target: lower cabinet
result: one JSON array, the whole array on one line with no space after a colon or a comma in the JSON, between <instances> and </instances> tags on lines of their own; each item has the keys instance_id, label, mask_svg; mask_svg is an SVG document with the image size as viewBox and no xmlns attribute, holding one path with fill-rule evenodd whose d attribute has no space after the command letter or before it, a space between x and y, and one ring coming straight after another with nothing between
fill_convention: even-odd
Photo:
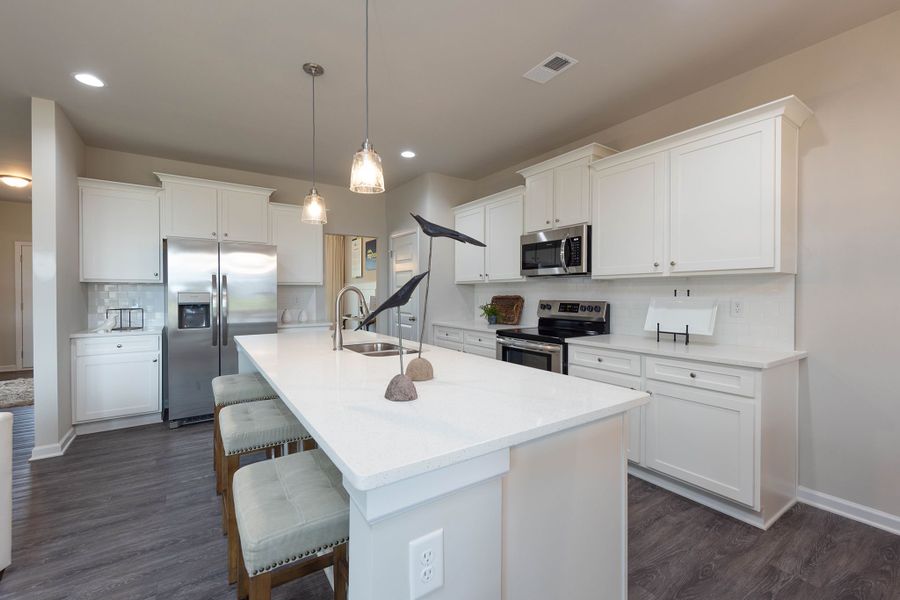
<instances>
[{"instance_id":1,"label":"lower cabinet","mask_svg":"<svg viewBox=\"0 0 900 600\"><path fill-rule=\"evenodd\" d=\"M570 363L568 371L569 375L583 378L637 390L643 389L640 377L624 375L605 371L598 368L592 368L575 365ZM642 430L644 406L629 410L625 415L626 445L626 454L629 461L640 463L643 455L642 438ZM573 346L570 350L570 360L575 349ZM637 357L639 366L641 357Z\"/></svg>"},{"instance_id":2,"label":"lower cabinet","mask_svg":"<svg viewBox=\"0 0 900 600\"><path fill-rule=\"evenodd\" d=\"M433 344L440 347L490 358L496 358L496 334L473 330L465 330L457 328L435 325L433 332Z\"/></svg>"},{"instance_id":3,"label":"lower cabinet","mask_svg":"<svg viewBox=\"0 0 900 600\"><path fill-rule=\"evenodd\" d=\"M100 338L73 338L71 345L73 366L72 371L73 422L77 424L103 420L152 414L161 412L161 360L159 348L159 336L104 336Z\"/></svg>"}]
</instances>

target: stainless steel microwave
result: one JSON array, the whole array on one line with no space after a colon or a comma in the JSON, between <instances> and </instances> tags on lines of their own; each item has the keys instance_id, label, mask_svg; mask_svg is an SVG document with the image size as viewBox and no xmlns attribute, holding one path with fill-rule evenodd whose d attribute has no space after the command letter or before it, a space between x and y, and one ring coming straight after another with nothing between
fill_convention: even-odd
<instances>
[{"instance_id":1,"label":"stainless steel microwave","mask_svg":"<svg viewBox=\"0 0 900 600\"><path fill-rule=\"evenodd\" d=\"M579 275L590 274L590 241L591 227L587 224L541 231L521 236L521 250L520 255L522 276Z\"/></svg>"}]
</instances>

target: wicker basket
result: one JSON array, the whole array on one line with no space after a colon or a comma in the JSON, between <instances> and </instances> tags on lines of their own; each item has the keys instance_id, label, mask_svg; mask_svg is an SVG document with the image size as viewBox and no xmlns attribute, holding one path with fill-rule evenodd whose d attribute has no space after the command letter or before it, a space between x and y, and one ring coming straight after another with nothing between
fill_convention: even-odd
<instances>
[{"instance_id":1,"label":"wicker basket","mask_svg":"<svg viewBox=\"0 0 900 600\"><path fill-rule=\"evenodd\" d=\"M516 295L504 295L502 296L495 296L491 298L491 304L495 305L499 311L497 322L500 324L517 325L519 323L524 304L523 297Z\"/></svg>"}]
</instances>

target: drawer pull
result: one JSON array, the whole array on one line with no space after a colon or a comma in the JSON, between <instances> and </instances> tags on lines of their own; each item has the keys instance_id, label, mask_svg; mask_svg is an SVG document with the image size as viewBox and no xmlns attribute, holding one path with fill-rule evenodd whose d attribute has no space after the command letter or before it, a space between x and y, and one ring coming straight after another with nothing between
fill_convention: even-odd
<instances>
[{"instance_id":1,"label":"drawer pull","mask_svg":"<svg viewBox=\"0 0 900 600\"><path fill-rule=\"evenodd\" d=\"M122 344L116 344L116 348L122 348Z\"/></svg>"},{"instance_id":2,"label":"drawer pull","mask_svg":"<svg viewBox=\"0 0 900 600\"><path fill-rule=\"evenodd\" d=\"M690 378L696 378L696 373L692 372L689 373Z\"/></svg>"},{"instance_id":3,"label":"drawer pull","mask_svg":"<svg viewBox=\"0 0 900 600\"><path fill-rule=\"evenodd\" d=\"M153 363L157 363L158 361L158 359L153 359L152 361Z\"/></svg>"},{"instance_id":4,"label":"drawer pull","mask_svg":"<svg viewBox=\"0 0 900 600\"><path fill-rule=\"evenodd\" d=\"M599 357L597 358L597 362L603 362L603 358Z\"/></svg>"}]
</instances>

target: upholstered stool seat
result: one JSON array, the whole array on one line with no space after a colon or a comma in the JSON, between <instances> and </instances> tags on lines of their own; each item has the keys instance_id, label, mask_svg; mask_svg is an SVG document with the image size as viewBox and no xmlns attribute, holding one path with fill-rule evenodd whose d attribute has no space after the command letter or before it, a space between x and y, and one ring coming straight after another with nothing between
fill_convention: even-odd
<instances>
[{"instance_id":1,"label":"upholstered stool seat","mask_svg":"<svg viewBox=\"0 0 900 600\"><path fill-rule=\"evenodd\" d=\"M226 456L254 451L277 445L309 439L310 436L306 430L279 398L230 405L223 407L219 414L219 428L223 450Z\"/></svg>"},{"instance_id":2,"label":"upholstered stool seat","mask_svg":"<svg viewBox=\"0 0 900 600\"><path fill-rule=\"evenodd\" d=\"M212 380L212 384L215 406L220 407L246 402L267 399L278 398L277 394L259 373L245 373L219 376Z\"/></svg>"},{"instance_id":3,"label":"upholstered stool seat","mask_svg":"<svg viewBox=\"0 0 900 600\"><path fill-rule=\"evenodd\" d=\"M241 586L249 589L251 599L255 600L253 589L270 589L273 581L277 582L286 578L276 576L274 581L269 573L301 561L296 576L334 564L337 559L342 564L335 564L335 596L341 598L346 588L346 545L349 535L349 503L340 472L321 450L311 450L249 465L238 470L233 479L232 490L243 568L241 572ZM335 552L316 558L317 554L335 547Z\"/></svg>"}]
</instances>

